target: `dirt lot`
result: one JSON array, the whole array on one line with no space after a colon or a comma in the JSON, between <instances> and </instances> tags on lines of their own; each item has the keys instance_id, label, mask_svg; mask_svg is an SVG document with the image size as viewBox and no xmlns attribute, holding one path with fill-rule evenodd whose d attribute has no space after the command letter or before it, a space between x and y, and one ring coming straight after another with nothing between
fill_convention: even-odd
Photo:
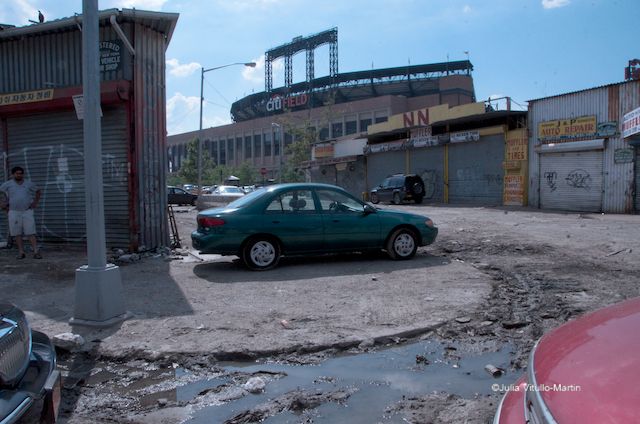
<instances>
[{"instance_id":1,"label":"dirt lot","mask_svg":"<svg viewBox=\"0 0 640 424\"><path fill-rule=\"evenodd\" d=\"M67 324L73 314L74 268L85 263L82 252L66 247L45 245L43 260L14 261L15 251L0 251L2 297L26 309L33 325L51 336L70 331L83 335L86 342L79 351L59 355L65 378L64 402L61 412L62 422L185 422L206 404L228 401L230 386L222 397L208 400L205 392L186 400L140 402L143 376L178 367L194 374L221 375L220 360L267 360L314 365L343 352L368 352L390 345L400 345L417 340L435 340L447 344L456 343L470 351L496 350L505 345L514 347L509 366L515 374L526 365L527 355L535 340L546 331L586 311L639 295L640 216L552 213L526 209L450 207L404 204L401 208L430 216L441 230L435 245L420 249L415 260L395 263L382 256L360 255L284 260L276 270L260 273L245 271L234 258L174 252L170 255L146 252L138 262L120 264L126 305L133 318L113 328L99 331ZM492 416L500 394L466 397L445 392L408 395L386 407L411 423L486 423ZM256 422L286 410L308 411L328 402L348 402L350 392L303 394L291 392L258 407L254 405L227 422ZM186 248L196 211L183 207L175 214ZM236 389L242 391L250 373L234 379ZM326 422L303 414L289 422ZM353 421L345 411L342 422ZM126 371L115 371L116 364Z\"/></svg>"}]
</instances>

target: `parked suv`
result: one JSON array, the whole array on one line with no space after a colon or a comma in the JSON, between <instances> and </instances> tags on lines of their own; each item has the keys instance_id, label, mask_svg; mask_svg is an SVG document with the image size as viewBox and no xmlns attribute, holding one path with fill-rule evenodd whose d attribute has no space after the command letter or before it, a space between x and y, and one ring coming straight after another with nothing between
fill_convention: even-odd
<instances>
[{"instance_id":1,"label":"parked suv","mask_svg":"<svg viewBox=\"0 0 640 424\"><path fill-rule=\"evenodd\" d=\"M423 179L418 175L412 174L396 174L386 178L381 184L370 192L370 199L372 203L376 204L380 202L391 202L395 204L399 204L404 201L408 201L412 200L416 203L421 203L425 192Z\"/></svg>"},{"instance_id":2,"label":"parked suv","mask_svg":"<svg viewBox=\"0 0 640 424\"><path fill-rule=\"evenodd\" d=\"M0 303L0 423L15 423L28 412L40 412L40 420L47 423L56 421L58 407L60 402L60 394L61 386L60 373L56 369L56 352L48 337L43 333L31 329L28 323L24 312L12 304ZM29 411L36 406L43 409L39 411Z\"/></svg>"}]
</instances>

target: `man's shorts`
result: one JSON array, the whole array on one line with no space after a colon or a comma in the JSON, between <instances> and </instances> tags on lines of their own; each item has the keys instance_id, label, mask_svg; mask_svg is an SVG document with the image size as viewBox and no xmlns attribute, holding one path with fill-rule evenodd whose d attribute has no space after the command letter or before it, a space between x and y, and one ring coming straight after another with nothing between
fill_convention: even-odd
<instances>
[{"instance_id":1,"label":"man's shorts","mask_svg":"<svg viewBox=\"0 0 640 424\"><path fill-rule=\"evenodd\" d=\"M9 231L11 236L27 235L25 236L36 235L36 231L34 215L32 208L24 211L9 210L8 216L9 224Z\"/></svg>"}]
</instances>

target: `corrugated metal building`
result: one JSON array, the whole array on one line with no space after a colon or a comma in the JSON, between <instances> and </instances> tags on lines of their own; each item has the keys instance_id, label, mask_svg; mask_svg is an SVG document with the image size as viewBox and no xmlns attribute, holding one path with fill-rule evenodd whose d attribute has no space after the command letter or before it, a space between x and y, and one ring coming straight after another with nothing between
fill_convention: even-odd
<instances>
[{"instance_id":1,"label":"corrugated metal building","mask_svg":"<svg viewBox=\"0 0 640 424\"><path fill-rule=\"evenodd\" d=\"M519 194L517 202L505 201L505 170L514 167L506 162L515 162L519 169L526 159L524 155L516 160L507 156L509 133L526 128L526 113L522 111L486 111L484 103L475 103L451 108L446 105L405 113L390 118L389 122L370 127L366 152L366 177L367 191L378 186L388 175L403 173L420 175L425 183L425 201L432 203L448 203L493 206L507 204L522 204L526 202L524 178L515 180ZM421 117L415 120L411 115ZM523 140L523 150L527 146Z\"/></svg>"},{"instance_id":2,"label":"corrugated metal building","mask_svg":"<svg viewBox=\"0 0 640 424\"><path fill-rule=\"evenodd\" d=\"M21 27L3 26L0 32L0 143L5 181L13 166L23 166L26 176L42 188L42 197L36 215L38 237L47 242L85 243L85 195L82 123L74 106L74 96L82 95L82 15ZM167 150L166 145L165 54L179 15L128 9L99 11L102 127L105 220L107 245L132 249L161 247L168 244L166 181ZM0 218L0 229L3 237L6 233L6 215Z\"/></svg>"},{"instance_id":3,"label":"corrugated metal building","mask_svg":"<svg viewBox=\"0 0 640 424\"><path fill-rule=\"evenodd\" d=\"M529 147L529 205L540 208L592 212L627 213L637 211L636 179L639 173L636 169L638 149L623 138L621 128L623 116L640 105L640 81L635 80L537 100L529 101L529 126L530 130Z\"/></svg>"}]
</instances>

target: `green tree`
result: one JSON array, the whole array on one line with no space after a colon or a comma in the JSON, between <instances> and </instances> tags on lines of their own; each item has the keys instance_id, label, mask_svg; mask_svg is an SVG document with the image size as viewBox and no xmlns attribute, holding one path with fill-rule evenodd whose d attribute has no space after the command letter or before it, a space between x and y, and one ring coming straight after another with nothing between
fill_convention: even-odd
<instances>
[{"instance_id":1,"label":"green tree","mask_svg":"<svg viewBox=\"0 0 640 424\"><path fill-rule=\"evenodd\" d=\"M182 178L185 182L192 183L197 183L198 177L198 139L194 137L187 145L187 154L185 159L181 164L180 169L178 172L178 177ZM203 148L202 153L202 169L203 185L205 180L204 178L208 171L214 168L214 164L207 150Z\"/></svg>"},{"instance_id":2,"label":"green tree","mask_svg":"<svg viewBox=\"0 0 640 424\"><path fill-rule=\"evenodd\" d=\"M249 161L245 161L234 171L233 175L237 176L240 180L240 185L252 185L259 181L258 172Z\"/></svg>"}]
</instances>

